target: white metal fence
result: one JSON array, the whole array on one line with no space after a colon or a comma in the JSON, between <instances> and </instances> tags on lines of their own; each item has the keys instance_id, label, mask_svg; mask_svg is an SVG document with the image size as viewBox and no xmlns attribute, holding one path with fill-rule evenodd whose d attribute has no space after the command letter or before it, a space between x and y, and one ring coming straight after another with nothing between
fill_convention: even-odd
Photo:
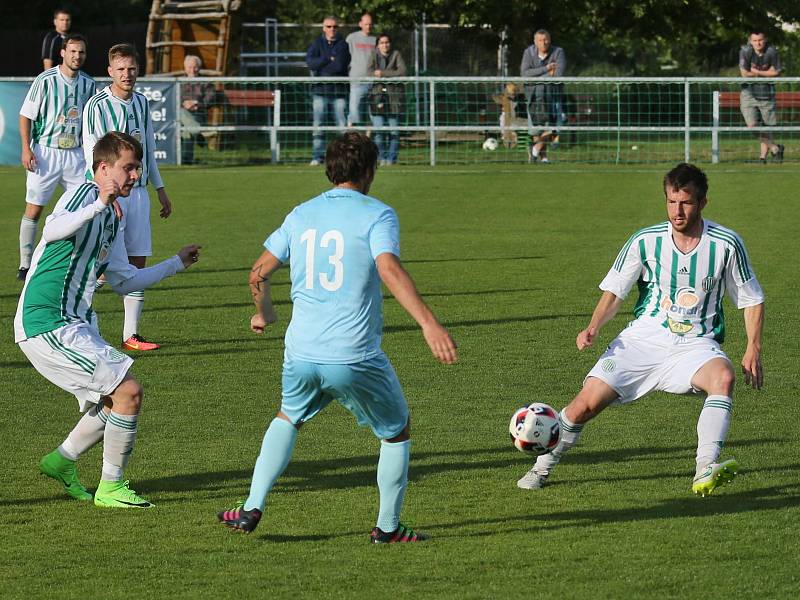
<instances>
[{"instance_id":1,"label":"white metal fence","mask_svg":"<svg viewBox=\"0 0 800 600\"><path fill-rule=\"evenodd\" d=\"M361 121L352 126L367 131L386 148L394 138L398 145L397 161L404 164L528 163L528 147L540 132L552 132L546 149L551 163L647 163L686 160L697 162L743 162L759 160L759 134L770 135L775 142L786 147L784 161L800 161L800 151L794 143L800 135L800 78L760 79L758 83L774 85L777 125L746 128L739 106L741 86L753 81L735 78L567 78L540 80L505 78L410 77L362 80L368 91L361 107ZM151 105L169 103L160 113L162 160L209 164L309 163L315 135L320 144L342 129L331 109L317 126L313 122L312 97L316 86L327 85L324 96L339 97L347 105L351 82L345 79L291 78L234 78L209 79L141 79L136 87L150 92ZM196 118L200 125L188 125L180 119L185 84L200 82L213 88L211 107ZM534 105L534 121L529 123L525 87L545 101ZM496 149L484 143L489 137L498 141ZM548 125L539 125L539 120L550 120Z\"/></svg>"}]
</instances>

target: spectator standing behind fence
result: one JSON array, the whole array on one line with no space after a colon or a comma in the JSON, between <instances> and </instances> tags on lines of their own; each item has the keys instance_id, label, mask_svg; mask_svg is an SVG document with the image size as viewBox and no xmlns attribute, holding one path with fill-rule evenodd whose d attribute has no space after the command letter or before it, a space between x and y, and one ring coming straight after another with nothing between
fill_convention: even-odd
<instances>
[{"instance_id":1,"label":"spectator standing behind fence","mask_svg":"<svg viewBox=\"0 0 800 600\"><path fill-rule=\"evenodd\" d=\"M203 146L205 139L201 134L202 126L206 125L208 116L208 109L214 101L216 92L212 83L193 82L181 84L181 112L180 116L181 128L181 146L182 164L194 164L194 146L196 142ZM198 77L202 63L201 59L195 55L187 55L184 60L184 69L186 76L194 78Z\"/></svg>"},{"instance_id":2,"label":"spectator standing behind fence","mask_svg":"<svg viewBox=\"0 0 800 600\"><path fill-rule=\"evenodd\" d=\"M397 128L404 104L404 83L388 83L381 81L373 85L370 94L370 115L373 126L377 128L387 126ZM369 67L369 75L379 78L402 77L407 76L407 69L404 61L398 50L392 50L392 44L391 37L387 34L382 34L377 37L376 48L370 56ZM385 140L385 131L376 130L374 134L374 142L378 148L380 165L391 165L397 162L399 147L399 131L395 129L389 132L389 140L388 149Z\"/></svg>"},{"instance_id":3,"label":"spectator standing behind fence","mask_svg":"<svg viewBox=\"0 0 800 600\"><path fill-rule=\"evenodd\" d=\"M741 48L739 56L739 65L741 76L746 78L769 77L778 77L782 72L778 51L772 46L768 45L766 37L762 32L752 31L749 37L749 43ZM744 83L742 87L740 102L741 111L748 127L773 126L777 124L775 89L775 83ZM761 131L756 134L760 141L760 160L765 163L769 154L778 162L783 162L784 146L774 142L769 132Z\"/></svg>"},{"instance_id":4,"label":"spectator standing behind fence","mask_svg":"<svg viewBox=\"0 0 800 600\"><path fill-rule=\"evenodd\" d=\"M47 70L61 63L61 56L60 52L65 38L69 32L71 27L71 15L66 9L60 8L54 11L53 18L54 30L47 33L43 39L42 48L42 52L43 70Z\"/></svg>"},{"instance_id":5,"label":"spectator standing behind fence","mask_svg":"<svg viewBox=\"0 0 800 600\"><path fill-rule=\"evenodd\" d=\"M550 129L565 121L562 104L562 84L526 84L525 88L531 144L529 152L530 162L548 163L546 143L550 142L557 143L558 137L558 129ZM551 36L547 30L541 29L535 32L534 43L524 51L520 71L523 78L540 78L563 77L566 67L566 57L562 48L551 45Z\"/></svg>"},{"instance_id":6,"label":"spectator standing behind fence","mask_svg":"<svg viewBox=\"0 0 800 600\"><path fill-rule=\"evenodd\" d=\"M338 32L338 20L332 16L326 16L323 21L323 33L309 47L306 54L306 62L314 77L347 77L351 58L347 43ZM348 84L332 83L314 83L311 87L314 132L311 165L321 165L325 154L325 133L318 129L322 124L328 111L332 109L337 126L343 129L346 125L345 111L348 94Z\"/></svg>"},{"instance_id":7,"label":"spectator standing behind fence","mask_svg":"<svg viewBox=\"0 0 800 600\"><path fill-rule=\"evenodd\" d=\"M362 107L363 101L370 89L370 84L353 81L360 78L373 76L370 69L370 61L374 54L376 42L375 36L370 35L373 27L373 16L368 12L363 12L358 24L360 30L349 34L346 39L351 58L349 69L349 74L351 81L350 86L349 109L347 120L348 127L360 123L362 119Z\"/></svg>"}]
</instances>

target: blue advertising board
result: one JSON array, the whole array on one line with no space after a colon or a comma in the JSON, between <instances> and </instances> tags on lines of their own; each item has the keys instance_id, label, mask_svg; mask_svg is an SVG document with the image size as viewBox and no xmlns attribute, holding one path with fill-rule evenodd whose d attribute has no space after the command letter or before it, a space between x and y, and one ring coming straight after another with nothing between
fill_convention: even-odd
<instances>
[{"instance_id":1,"label":"blue advertising board","mask_svg":"<svg viewBox=\"0 0 800 600\"><path fill-rule=\"evenodd\" d=\"M153 123L156 142L155 156L158 163L177 163L177 142L178 118L176 107L177 83L169 81L152 81L140 80L135 89L148 99ZM0 81L0 164L7 165L20 164L21 150L19 131L19 111L32 80L28 81ZM98 90L106 84L98 82Z\"/></svg>"}]
</instances>

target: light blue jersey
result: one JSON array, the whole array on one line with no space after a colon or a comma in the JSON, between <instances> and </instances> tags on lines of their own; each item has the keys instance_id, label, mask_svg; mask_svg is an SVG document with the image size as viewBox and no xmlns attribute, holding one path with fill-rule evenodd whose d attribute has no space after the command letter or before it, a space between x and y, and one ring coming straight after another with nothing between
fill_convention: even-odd
<instances>
[{"instance_id":1,"label":"light blue jersey","mask_svg":"<svg viewBox=\"0 0 800 600\"><path fill-rule=\"evenodd\" d=\"M374 260L380 255L387 252L399 256L399 225L395 210L376 199L352 190L337 188L326 192L296 207L286 218L281 227L271 234L264 244L265 248L283 263L289 262L292 287L293 314L285 339L287 353L296 359L323 364L349 364L363 361L379 354L383 327L381 283Z\"/></svg>"}]
</instances>

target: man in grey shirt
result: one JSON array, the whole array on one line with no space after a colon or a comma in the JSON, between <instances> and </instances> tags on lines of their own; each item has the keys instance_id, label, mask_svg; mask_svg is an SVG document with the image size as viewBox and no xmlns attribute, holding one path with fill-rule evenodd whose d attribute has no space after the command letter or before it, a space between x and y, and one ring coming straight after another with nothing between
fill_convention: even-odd
<instances>
[{"instance_id":1,"label":"man in grey shirt","mask_svg":"<svg viewBox=\"0 0 800 600\"><path fill-rule=\"evenodd\" d=\"M762 32L752 31L749 37L749 44L741 48L739 58L740 76L747 78L776 77L781 74L780 58L776 49L768 44L765 36ZM742 87L740 98L741 111L748 127L773 126L777 124L775 89L775 83L744 83ZM769 132L761 131L756 134L760 141L760 161L765 163L769 153L778 163L783 161L784 146L774 142Z\"/></svg>"},{"instance_id":2,"label":"man in grey shirt","mask_svg":"<svg viewBox=\"0 0 800 600\"><path fill-rule=\"evenodd\" d=\"M360 30L349 34L346 38L351 57L349 76L351 80L350 87L348 122L348 127L359 123L363 120L361 110L364 98L370 89L370 83L361 83L353 80L360 78L373 76L368 69L371 57L376 51L376 38L371 33L373 26L373 16L368 12L363 12L358 24Z\"/></svg>"},{"instance_id":3,"label":"man in grey shirt","mask_svg":"<svg viewBox=\"0 0 800 600\"><path fill-rule=\"evenodd\" d=\"M530 161L547 163L546 144L549 142L558 143L558 131L551 128L565 122L562 104L562 84L528 83L525 87L529 127L531 136ZM522 78L542 78L563 77L566 66L566 57L562 48L551 45L551 36L547 30L541 29L536 31L533 44L524 51L520 71Z\"/></svg>"}]
</instances>

